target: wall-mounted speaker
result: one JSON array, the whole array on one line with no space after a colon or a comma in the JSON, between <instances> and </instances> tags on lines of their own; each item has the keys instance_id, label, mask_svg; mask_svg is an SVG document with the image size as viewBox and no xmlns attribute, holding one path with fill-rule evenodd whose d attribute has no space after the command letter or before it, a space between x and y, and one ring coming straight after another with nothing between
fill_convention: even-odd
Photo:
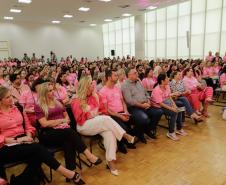
<instances>
[{"instance_id":1,"label":"wall-mounted speaker","mask_svg":"<svg viewBox=\"0 0 226 185\"><path fill-rule=\"evenodd\" d=\"M111 50L111 56L115 56L115 50Z\"/></svg>"}]
</instances>

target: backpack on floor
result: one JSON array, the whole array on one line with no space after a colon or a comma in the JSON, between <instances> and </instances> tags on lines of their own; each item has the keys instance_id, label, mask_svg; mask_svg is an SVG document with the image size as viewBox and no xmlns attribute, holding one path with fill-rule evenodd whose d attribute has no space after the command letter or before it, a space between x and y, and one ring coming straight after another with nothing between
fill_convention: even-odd
<instances>
[{"instance_id":1,"label":"backpack on floor","mask_svg":"<svg viewBox=\"0 0 226 185\"><path fill-rule=\"evenodd\" d=\"M45 175L42 168L41 169L41 165L38 169L32 172L30 170L26 170L26 169L19 175L18 176L12 175L10 179L10 185L45 185L46 183L45 179Z\"/></svg>"}]
</instances>

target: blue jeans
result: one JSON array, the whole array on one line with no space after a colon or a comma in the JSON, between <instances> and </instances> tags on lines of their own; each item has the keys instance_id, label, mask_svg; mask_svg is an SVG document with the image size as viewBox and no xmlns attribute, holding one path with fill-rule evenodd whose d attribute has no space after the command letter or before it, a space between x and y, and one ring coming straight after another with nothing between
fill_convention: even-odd
<instances>
[{"instance_id":1,"label":"blue jeans","mask_svg":"<svg viewBox=\"0 0 226 185\"><path fill-rule=\"evenodd\" d=\"M191 105L190 104L190 103L186 97L182 96L180 97L178 97L178 98L175 102L178 107L185 107L185 109L188 115L191 116L194 112L194 111ZM182 112L182 122L185 122L185 112Z\"/></svg>"},{"instance_id":2,"label":"blue jeans","mask_svg":"<svg viewBox=\"0 0 226 185\"><path fill-rule=\"evenodd\" d=\"M132 121L135 126L135 131L137 136L140 137L144 137L144 133L147 133L151 131L155 131L159 121L160 120L163 113L163 110L159 108L156 108L152 107L148 109L147 110L136 107L128 107L128 111L130 112Z\"/></svg>"},{"instance_id":3,"label":"blue jeans","mask_svg":"<svg viewBox=\"0 0 226 185\"><path fill-rule=\"evenodd\" d=\"M191 116L194 112L194 111L191 105L186 97L182 96L180 97L178 97L178 98L175 102L178 107L183 107L184 106L188 115Z\"/></svg>"},{"instance_id":4,"label":"blue jeans","mask_svg":"<svg viewBox=\"0 0 226 185\"><path fill-rule=\"evenodd\" d=\"M162 108L164 112L167 116L169 116L170 121L169 122L169 133L174 133L175 131L175 125L177 128L177 130L181 130L182 128L182 112L176 113L168 109L164 108Z\"/></svg>"}]
</instances>

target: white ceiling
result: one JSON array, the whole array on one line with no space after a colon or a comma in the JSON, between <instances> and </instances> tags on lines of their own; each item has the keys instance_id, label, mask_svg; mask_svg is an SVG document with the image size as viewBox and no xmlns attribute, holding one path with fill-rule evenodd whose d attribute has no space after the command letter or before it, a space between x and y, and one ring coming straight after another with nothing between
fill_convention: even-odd
<instances>
[{"instance_id":1,"label":"white ceiling","mask_svg":"<svg viewBox=\"0 0 226 185\"><path fill-rule=\"evenodd\" d=\"M16 1L18 0L0 0L0 21L3 21L3 16L13 16L15 21L35 22L44 23L51 23L52 20L60 20L62 24L78 24L83 25L96 24L100 25L105 23L104 20L108 18L114 21L121 18L123 13L129 13L133 15L136 15L144 13L144 11L139 11L151 6L156 6L158 7L167 6L183 0L113 0L110 2L101 2L98 0L33 0L31 4L21 4ZM9 12L10 8L15 8L22 9L22 13L17 14ZM77 9L82 6L91 8L89 12L81 12ZM74 17L70 19L63 18L63 15L67 13L68 14L72 14ZM118 7L122 5L131 5L127 8ZM79 22L81 21L86 21L83 23Z\"/></svg>"}]
</instances>

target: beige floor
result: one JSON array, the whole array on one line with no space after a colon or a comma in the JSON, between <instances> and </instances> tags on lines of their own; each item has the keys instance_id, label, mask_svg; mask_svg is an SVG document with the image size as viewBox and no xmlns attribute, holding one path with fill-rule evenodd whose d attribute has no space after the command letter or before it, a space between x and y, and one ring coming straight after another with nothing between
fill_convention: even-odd
<instances>
[{"instance_id":1,"label":"beige floor","mask_svg":"<svg viewBox=\"0 0 226 185\"><path fill-rule=\"evenodd\" d=\"M82 171L83 178L88 185L170 185L226 185L226 121L222 121L220 111L222 107L211 106L210 111L211 118L207 119L203 124L197 125L191 124L188 119L189 126L185 128L190 136L182 137L178 143L165 138L166 130L162 128L158 129L159 137L158 141L148 140L148 144L137 143L137 150L130 150L127 155L125 155L118 153L118 160L117 165L121 175L117 177L111 175L105 167L105 162L98 166L90 168L84 167ZM65 179L54 172L54 179L51 185L59 185L66 184ZM104 159L104 152L97 147L95 147L94 153ZM62 153L58 153L57 158L62 160ZM9 173L14 169L10 169ZM162 122L166 122L164 119Z\"/></svg>"}]
</instances>

